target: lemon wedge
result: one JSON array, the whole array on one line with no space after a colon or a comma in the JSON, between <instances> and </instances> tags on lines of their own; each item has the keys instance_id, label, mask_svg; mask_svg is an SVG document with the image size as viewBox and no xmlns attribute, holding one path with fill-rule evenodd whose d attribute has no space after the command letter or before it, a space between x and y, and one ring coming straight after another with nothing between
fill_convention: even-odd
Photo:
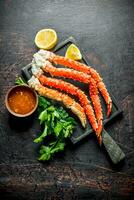
<instances>
[{"instance_id":1,"label":"lemon wedge","mask_svg":"<svg viewBox=\"0 0 134 200\"><path fill-rule=\"evenodd\" d=\"M41 30L36 34L35 39L35 43L38 48L48 50L52 49L57 43L58 40L56 31L52 29L43 29Z\"/></svg>"},{"instance_id":2,"label":"lemon wedge","mask_svg":"<svg viewBox=\"0 0 134 200\"><path fill-rule=\"evenodd\" d=\"M76 45L72 44L67 48L67 50L65 56L67 58L69 58L75 60L81 60L82 58L81 52L80 51Z\"/></svg>"}]
</instances>

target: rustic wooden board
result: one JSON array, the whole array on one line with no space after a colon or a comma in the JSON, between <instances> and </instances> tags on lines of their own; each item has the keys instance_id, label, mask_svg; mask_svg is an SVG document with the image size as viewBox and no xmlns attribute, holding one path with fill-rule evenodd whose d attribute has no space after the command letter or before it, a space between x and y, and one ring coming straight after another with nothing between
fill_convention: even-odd
<instances>
[{"instance_id":1,"label":"rustic wooden board","mask_svg":"<svg viewBox=\"0 0 134 200\"><path fill-rule=\"evenodd\" d=\"M124 159L125 159L125 155L123 151L110 135L107 132L103 126L102 135L102 144L106 150L109 156L109 157L114 164L118 164L120 162ZM81 52L82 56L82 58L81 62L82 62L87 65L89 65L88 61L85 54L84 53L80 47L80 46L72 36L70 36L70 37L58 44L54 50L52 51L59 55L64 56L67 49L71 44L76 44L77 46ZM87 126L84 130L82 127L80 121L76 118L77 124L77 125L71 137L70 138L71 142L74 144L80 143L81 141L93 132L91 125L87 121ZM113 95L110 94L110 95L112 99L112 110L109 118L106 117L106 104L103 98L100 95L103 114L103 124L106 125L106 124L111 122L112 121L121 114L122 114L122 112L119 108L117 104L116 100ZM31 67L32 69L32 62L21 69L24 80L27 81L31 78L32 74ZM65 79L66 81L71 83L79 88L87 94L88 97L88 90L87 85L77 82L77 81ZM61 67L60 65L56 65L56 67ZM76 117L76 116L75 115L71 117ZM71 111L70 114L71 115L72 115ZM74 98L74 96L71 97Z\"/></svg>"},{"instance_id":2,"label":"rustic wooden board","mask_svg":"<svg viewBox=\"0 0 134 200\"><path fill-rule=\"evenodd\" d=\"M134 151L134 139L133 135L134 131L134 78L133 74L134 58L134 41L133 43L134 28L133 24L134 20L134 0L102 0L76 1L70 0L40 1L31 0L27 1L9 0L1 0L0 3L0 108L0 199L52 199L77 199L81 200L86 199L133 199L134 191L134 159L133 155ZM88 137L84 139L83 143L74 147L70 143L63 154L59 154L51 162L43 164L39 163L36 159L37 146L32 142L36 135L40 131L40 127L36 119L36 112L34 117L22 122L11 117L5 108L4 103L4 99L6 92L14 83L15 76L20 73L22 67L31 62L32 55L36 50L33 44L34 37L37 31L45 27L51 27L55 28L61 41L73 34L84 49L91 65L95 67L103 77L106 84L119 103L124 113L123 117L113 123L107 128L108 132L118 143L124 149L126 156L126 160L115 167L108 158L104 150L99 148L95 137Z\"/></svg>"}]
</instances>

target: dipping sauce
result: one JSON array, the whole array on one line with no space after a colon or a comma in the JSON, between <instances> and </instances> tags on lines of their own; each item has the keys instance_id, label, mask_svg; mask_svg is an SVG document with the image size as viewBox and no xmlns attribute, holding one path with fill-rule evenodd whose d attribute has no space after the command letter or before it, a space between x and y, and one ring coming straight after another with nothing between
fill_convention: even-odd
<instances>
[{"instance_id":1,"label":"dipping sauce","mask_svg":"<svg viewBox=\"0 0 134 200\"><path fill-rule=\"evenodd\" d=\"M12 111L18 114L20 114L24 115L31 112L35 107L37 102L36 100L36 96L32 90L28 87L24 86L17 86L19 87L15 87L9 92L7 102L8 100L8 105Z\"/></svg>"}]
</instances>

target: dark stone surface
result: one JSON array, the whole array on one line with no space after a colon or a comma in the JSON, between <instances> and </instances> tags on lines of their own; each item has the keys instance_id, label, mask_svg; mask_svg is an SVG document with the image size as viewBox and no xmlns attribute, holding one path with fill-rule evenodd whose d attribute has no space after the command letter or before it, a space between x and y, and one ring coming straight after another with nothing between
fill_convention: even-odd
<instances>
[{"instance_id":1,"label":"dark stone surface","mask_svg":"<svg viewBox=\"0 0 134 200\"><path fill-rule=\"evenodd\" d=\"M76 1L52 0L48 1L40 0L35 1L31 0L26 1L22 0L1 0L0 3L0 108L0 195L1 199L52 199L56 200L65 199L132 199L134 192L134 171L133 167L134 163L134 139L133 135L134 129L134 67L134 0L90 0ZM118 143L126 154L126 160L117 166L113 166L104 150L99 147L94 137L87 138L80 145L75 147L68 145L64 153L55 157L53 161L44 164L38 163L36 157L37 147L33 143L34 138L40 130L36 117L36 112L33 118L26 121L17 121L11 117L5 109L4 100L6 92L14 83L15 76L20 73L22 67L30 62L33 54L36 50L33 42L36 32L40 29L46 27L51 27L56 30L60 41L61 41L72 35L77 39L85 51L91 63L101 74L107 86L116 98L124 112L124 116L106 128L107 130Z\"/></svg>"}]
</instances>

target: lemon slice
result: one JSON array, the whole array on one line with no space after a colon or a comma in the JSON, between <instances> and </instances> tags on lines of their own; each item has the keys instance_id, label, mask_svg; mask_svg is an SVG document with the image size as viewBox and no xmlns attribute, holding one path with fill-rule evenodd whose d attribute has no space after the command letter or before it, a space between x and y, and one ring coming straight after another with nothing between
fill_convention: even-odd
<instances>
[{"instance_id":1,"label":"lemon slice","mask_svg":"<svg viewBox=\"0 0 134 200\"><path fill-rule=\"evenodd\" d=\"M72 44L67 48L67 50L65 56L67 58L69 58L75 60L81 60L82 59L82 55L81 55L80 51L76 45Z\"/></svg>"},{"instance_id":2,"label":"lemon slice","mask_svg":"<svg viewBox=\"0 0 134 200\"><path fill-rule=\"evenodd\" d=\"M52 29L43 29L41 30L36 34L35 39L35 43L38 48L47 50L51 49L57 44L57 40L58 40L56 31Z\"/></svg>"}]
</instances>

